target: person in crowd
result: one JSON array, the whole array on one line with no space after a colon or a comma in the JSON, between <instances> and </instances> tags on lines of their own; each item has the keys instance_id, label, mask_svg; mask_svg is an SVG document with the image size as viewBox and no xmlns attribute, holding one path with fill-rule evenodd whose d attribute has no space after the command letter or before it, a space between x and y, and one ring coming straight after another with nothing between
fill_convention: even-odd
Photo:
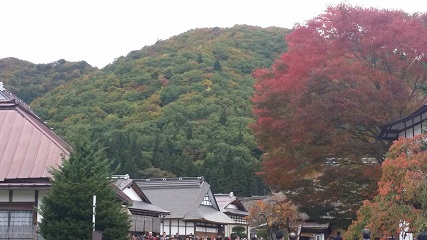
<instances>
[{"instance_id":1,"label":"person in crowd","mask_svg":"<svg viewBox=\"0 0 427 240\"><path fill-rule=\"evenodd\" d=\"M275 233L276 236L276 240L284 240L284 235L283 231L276 231L276 235Z\"/></svg>"},{"instance_id":2,"label":"person in crowd","mask_svg":"<svg viewBox=\"0 0 427 240\"><path fill-rule=\"evenodd\" d=\"M152 232L150 231L148 234L148 238L147 236L146 240L155 240L155 237L154 237Z\"/></svg>"},{"instance_id":3,"label":"person in crowd","mask_svg":"<svg viewBox=\"0 0 427 240\"><path fill-rule=\"evenodd\" d=\"M337 231L337 233L335 237L334 236L333 240L343 240L342 236L341 235L341 231Z\"/></svg>"},{"instance_id":4,"label":"person in crowd","mask_svg":"<svg viewBox=\"0 0 427 240\"><path fill-rule=\"evenodd\" d=\"M363 229L362 232L362 236L364 240L369 240L371 237L371 231L368 229Z\"/></svg>"},{"instance_id":5,"label":"person in crowd","mask_svg":"<svg viewBox=\"0 0 427 240\"><path fill-rule=\"evenodd\" d=\"M416 239L419 240L427 240L427 232L420 232L419 234L418 232Z\"/></svg>"}]
</instances>

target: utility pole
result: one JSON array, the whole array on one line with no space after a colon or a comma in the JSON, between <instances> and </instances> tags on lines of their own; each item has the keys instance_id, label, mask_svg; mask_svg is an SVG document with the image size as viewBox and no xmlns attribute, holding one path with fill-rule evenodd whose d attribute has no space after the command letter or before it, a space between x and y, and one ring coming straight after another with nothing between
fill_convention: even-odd
<instances>
[{"instance_id":1,"label":"utility pole","mask_svg":"<svg viewBox=\"0 0 427 240\"><path fill-rule=\"evenodd\" d=\"M95 223L96 207L96 195L93 195L93 213L92 224L93 232L95 232Z\"/></svg>"}]
</instances>

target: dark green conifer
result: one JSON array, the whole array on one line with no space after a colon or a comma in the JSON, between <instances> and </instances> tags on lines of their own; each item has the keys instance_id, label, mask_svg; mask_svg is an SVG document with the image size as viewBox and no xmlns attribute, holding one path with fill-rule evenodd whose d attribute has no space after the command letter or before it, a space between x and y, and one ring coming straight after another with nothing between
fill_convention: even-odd
<instances>
[{"instance_id":1,"label":"dark green conifer","mask_svg":"<svg viewBox=\"0 0 427 240\"><path fill-rule=\"evenodd\" d=\"M99 231L103 232L103 239L114 240L128 240L127 236L130 225L129 218L116 198L116 194L112 187L110 164L106 158L104 152L95 148L95 144L86 139L79 139L76 143L69 159L64 161L62 167L51 171L53 176L52 187L47 196L42 199L43 203L40 211L43 217L40 226L40 233L45 239L54 240L62 240L91 239L92 231L92 211L93 195L96 195L96 222L95 229Z\"/></svg>"},{"instance_id":2,"label":"dark green conifer","mask_svg":"<svg viewBox=\"0 0 427 240\"><path fill-rule=\"evenodd\" d=\"M226 109L224 106L220 114L219 118L219 122L221 125L225 125L227 122L227 114Z\"/></svg>"},{"instance_id":3,"label":"dark green conifer","mask_svg":"<svg viewBox=\"0 0 427 240\"><path fill-rule=\"evenodd\" d=\"M199 64L203 63L203 58L202 54L199 53L197 60L198 65Z\"/></svg>"},{"instance_id":4,"label":"dark green conifer","mask_svg":"<svg viewBox=\"0 0 427 240\"><path fill-rule=\"evenodd\" d=\"M214 62L214 71L222 71L222 68L218 59Z\"/></svg>"}]
</instances>

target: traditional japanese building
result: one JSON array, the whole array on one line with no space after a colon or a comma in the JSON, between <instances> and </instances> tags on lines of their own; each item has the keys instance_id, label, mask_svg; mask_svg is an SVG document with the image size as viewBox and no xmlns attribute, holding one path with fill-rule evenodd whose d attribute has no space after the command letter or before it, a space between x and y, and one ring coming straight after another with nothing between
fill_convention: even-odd
<instances>
[{"instance_id":1,"label":"traditional japanese building","mask_svg":"<svg viewBox=\"0 0 427 240\"><path fill-rule=\"evenodd\" d=\"M233 231L233 227L238 226L242 226L245 228L245 232L249 237L248 225L246 219L244 218L248 216L248 212L240 200L231 192L230 194L215 194L215 198L221 211L235 221L235 224L230 224L226 225L224 230L226 236L230 236Z\"/></svg>"},{"instance_id":2,"label":"traditional japanese building","mask_svg":"<svg viewBox=\"0 0 427 240\"><path fill-rule=\"evenodd\" d=\"M396 140L401 137L411 138L418 134L424 133L426 129L423 124L427 118L427 104L421 107L412 113L402 118L381 127L381 132L379 136L379 140L387 140L391 141Z\"/></svg>"},{"instance_id":3,"label":"traditional japanese building","mask_svg":"<svg viewBox=\"0 0 427 240\"><path fill-rule=\"evenodd\" d=\"M179 233L179 235L188 235L216 237L219 235L223 236L225 234L224 230L226 225L231 224L236 224L236 222L222 212L210 188L210 185L205 181L203 177L188 177L184 178L142 179L134 180L138 186L153 204L161 208L170 211L170 215L165 216L161 224L161 232L165 232L170 236Z\"/></svg>"},{"instance_id":4,"label":"traditional japanese building","mask_svg":"<svg viewBox=\"0 0 427 240\"><path fill-rule=\"evenodd\" d=\"M33 239L36 235L37 224L40 219L40 215L37 211L40 205L41 200L51 186L49 169L60 166L63 158L67 158L70 154L71 148L60 138L32 111L28 105L4 88L2 83L0 83L0 239Z\"/></svg>"},{"instance_id":5,"label":"traditional japanese building","mask_svg":"<svg viewBox=\"0 0 427 240\"><path fill-rule=\"evenodd\" d=\"M115 175L112 177L115 182L115 186L118 190L117 192L118 198L125 202L126 202L127 208L130 215L131 225L130 232L140 235L150 231L158 234L162 233L160 228L161 222L166 216L171 213L167 210L163 209L153 204L132 179L127 175Z\"/></svg>"}]
</instances>

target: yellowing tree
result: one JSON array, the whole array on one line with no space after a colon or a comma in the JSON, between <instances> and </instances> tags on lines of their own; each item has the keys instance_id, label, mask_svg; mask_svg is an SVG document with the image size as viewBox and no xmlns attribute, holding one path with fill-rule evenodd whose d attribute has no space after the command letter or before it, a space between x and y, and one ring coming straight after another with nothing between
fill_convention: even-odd
<instances>
[{"instance_id":1,"label":"yellowing tree","mask_svg":"<svg viewBox=\"0 0 427 240\"><path fill-rule=\"evenodd\" d=\"M271 234L272 239L274 239L274 232L279 229L285 229L285 228L289 231L293 230L291 226L294 226L299 220L299 215L296 209L296 207L292 206L283 194L284 193L276 193L278 194L273 194L268 198L263 200L259 200L254 203L249 209L249 214L247 218L248 223L253 227L258 228L262 227L267 230L267 234Z\"/></svg>"}]
</instances>

